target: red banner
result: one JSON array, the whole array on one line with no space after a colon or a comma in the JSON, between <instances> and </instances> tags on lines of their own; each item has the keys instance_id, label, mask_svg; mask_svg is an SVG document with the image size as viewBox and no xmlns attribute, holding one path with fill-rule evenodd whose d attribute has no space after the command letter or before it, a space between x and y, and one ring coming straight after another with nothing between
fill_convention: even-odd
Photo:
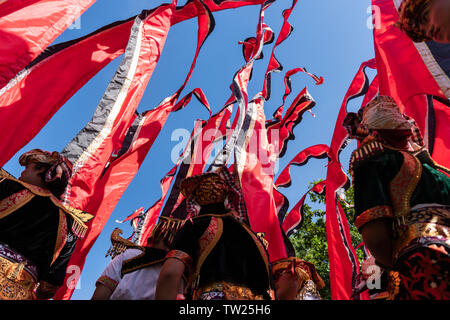
<instances>
[{"instance_id":1,"label":"red banner","mask_svg":"<svg viewBox=\"0 0 450 320\"><path fill-rule=\"evenodd\" d=\"M125 22L115 23L97 31L83 38L50 47L36 59L4 88L0 89L0 126L3 137L0 141L0 148L2 152L0 156L0 166L4 165L15 153L23 147L38 133L65 102L106 65L123 53L129 39L131 26L135 19ZM42 94L48 91L48 88L52 88L52 94Z\"/></svg>"},{"instance_id":2,"label":"red banner","mask_svg":"<svg viewBox=\"0 0 450 320\"><path fill-rule=\"evenodd\" d=\"M266 101L270 99L271 89L271 72L278 72L282 70L282 66L275 56L274 51L283 41L287 39L293 30L293 28L288 20L298 0L293 0L290 8L284 10L282 14L284 19L280 32L274 45L272 51L270 59L267 68L264 80L262 94Z\"/></svg>"},{"instance_id":3,"label":"red banner","mask_svg":"<svg viewBox=\"0 0 450 320\"><path fill-rule=\"evenodd\" d=\"M295 74L299 72L303 72L307 74L313 78L316 82L316 86L317 85L323 84L324 80L321 76L319 77L306 71L306 68L296 68L286 72L284 79L285 87L285 92L283 96L283 102L281 106L277 108L272 117L276 120L281 120L283 112L285 101L287 97L291 92L291 77Z\"/></svg>"},{"instance_id":4,"label":"red banner","mask_svg":"<svg viewBox=\"0 0 450 320\"><path fill-rule=\"evenodd\" d=\"M377 67L379 79L379 94L388 95L394 98L402 111L415 120L424 138L425 143L435 161L446 167L450 167L450 158L448 154L450 146L443 141L450 141L450 132L447 127L450 117L450 67L447 63L450 44L443 44L432 41L416 43L393 25L398 19L396 4L393 0L373 0L373 6L376 16L374 30L374 39Z\"/></svg>"},{"instance_id":5,"label":"red banner","mask_svg":"<svg viewBox=\"0 0 450 320\"><path fill-rule=\"evenodd\" d=\"M281 172L275 182L275 188L285 188L291 186L291 180L290 169L292 165L301 166L306 164L311 157L320 159L328 157L329 147L323 144L319 144L307 148L298 153ZM309 190L287 215L286 214L289 205L286 197L278 191L274 195L278 210L278 217L284 231L288 237L294 229L299 227L302 221L303 213L303 204ZM320 186L324 186L324 182L323 182L310 189L318 192Z\"/></svg>"},{"instance_id":6,"label":"red banner","mask_svg":"<svg viewBox=\"0 0 450 320\"><path fill-rule=\"evenodd\" d=\"M444 98L450 98L450 84L448 81L448 77L441 68L439 72L438 57L434 61L427 65L430 58L424 57L425 52L433 58L433 52L429 46L433 44L419 43L415 43L405 34L401 30L394 26L398 19L398 12L393 0L372 0L375 20L374 31L374 38L376 58L378 74L380 78L380 94L392 96L399 104L403 105L412 97L419 94L426 94L440 96ZM443 47L448 47L448 45L443 45Z\"/></svg>"},{"instance_id":7,"label":"red banner","mask_svg":"<svg viewBox=\"0 0 450 320\"><path fill-rule=\"evenodd\" d=\"M73 174L64 197L64 202L74 207L95 214L85 237L78 242L75 250L68 265L79 267L81 272L87 254L103 228L117 202L133 176L130 166L122 167L134 163L134 172L136 172L157 134L150 139L138 140L137 143L145 142L144 147L140 149L135 140L132 152L125 153L128 161L111 162L111 155L121 146L131 122L136 118L135 111L159 58L154 52L161 52L170 27L170 19L175 8L176 2L160 7L147 17L136 18L124 58L113 79L107 89L92 119L80 133L68 144L62 153L74 162ZM75 285L67 280L56 296L57 299L69 299L74 289ZM165 108L156 109L167 117L168 113L164 114ZM67 276L76 282L78 279ZM157 117L157 121L163 120ZM171 104L168 108L172 110ZM161 127L160 123L156 124Z\"/></svg>"},{"instance_id":8,"label":"red banner","mask_svg":"<svg viewBox=\"0 0 450 320\"><path fill-rule=\"evenodd\" d=\"M330 159L327 171L326 186L326 222L330 275L330 279L332 299L337 300L346 300L350 299L355 278L359 271L359 263L354 249L351 244L348 223L347 219L336 197L337 190L349 183L349 179L343 170L339 160L339 153L345 145L348 138L348 134L342 124L347 112L347 105L350 100L365 95L370 87L368 78L364 71L367 67L374 68L376 67L374 58L366 62L362 63L345 96L339 112L330 146Z\"/></svg>"},{"instance_id":9,"label":"red banner","mask_svg":"<svg viewBox=\"0 0 450 320\"><path fill-rule=\"evenodd\" d=\"M232 105L228 105L223 108L219 112L212 116L206 121L201 121L201 127L194 131L194 136L190 142L190 148L184 153L182 162L170 194L163 211L161 214L165 216L171 216L180 219L184 219L186 213L185 198L180 191L180 183L187 177L203 173L211 154L214 142L218 140L226 137L226 126L232 112Z\"/></svg>"},{"instance_id":10,"label":"red banner","mask_svg":"<svg viewBox=\"0 0 450 320\"><path fill-rule=\"evenodd\" d=\"M96 1L94 0L50 0L28 1L8 0L10 1L1 1L0 8L0 88L2 88L42 52L67 28L86 10Z\"/></svg>"},{"instance_id":11,"label":"red banner","mask_svg":"<svg viewBox=\"0 0 450 320\"><path fill-rule=\"evenodd\" d=\"M245 143L236 145L235 160L235 164L237 167L250 223L251 229L257 233L263 233L265 238L268 242L268 250L270 261L273 261L287 257L285 245L277 214L277 210L273 193L274 169L276 159L276 155L267 138L267 134L265 126L265 118L263 106L264 99L260 98L255 98L248 106L246 121L241 133L241 137L245 136Z\"/></svg>"},{"instance_id":12,"label":"red banner","mask_svg":"<svg viewBox=\"0 0 450 320\"><path fill-rule=\"evenodd\" d=\"M294 127L301 121L304 113L315 106L315 102L314 100L305 87L296 97L286 112L285 116L280 120L276 119L266 124L269 143L276 145L276 149L279 150L279 158L283 157L287 149L287 143L295 138L293 131Z\"/></svg>"},{"instance_id":13,"label":"red banner","mask_svg":"<svg viewBox=\"0 0 450 320\"><path fill-rule=\"evenodd\" d=\"M308 194L312 191L318 194L323 194L325 189L326 181L321 181L313 186L312 188L307 191L297 203L290 211L285 218L282 225L283 230L288 237L295 229L300 228L301 224L303 221L303 214L304 202Z\"/></svg>"},{"instance_id":14,"label":"red banner","mask_svg":"<svg viewBox=\"0 0 450 320\"><path fill-rule=\"evenodd\" d=\"M282 187L289 187L291 184L291 180L290 171L291 165L301 166L307 163L311 157L319 159L324 159L322 158L328 157L329 151L329 147L324 144L317 144L319 145L314 145L303 150L296 155L283 170L280 174L276 180L275 185L277 188Z\"/></svg>"},{"instance_id":15,"label":"red banner","mask_svg":"<svg viewBox=\"0 0 450 320\"><path fill-rule=\"evenodd\" d=\"M98 30L84 37L49 47L39 56L34 60L4 87L0 89L0 127L4 135L0 143L0 148L3 152L0 156L0 166L4 165L10 158L33 138L66 101L106 65L123 53L127 44L135 17L126 20L113 23ZM176 9L171 20L171 25L203 14L202 20L211 21L210 13L205 13L204 6L199 5L199 1L190 1L183 6ZM224 1L214 0L206 0L202 2L212 11L217 11L244 6L261 4L265 0ZM52 94L41 94L48 91L51 86ZM26 123L26 126L17 126L18 123ZM142 14L150 14L156 8ZM77 55L77 59L72 58ZM58 82L58 86L53 85Z\"/></svg>"}]
</instances>

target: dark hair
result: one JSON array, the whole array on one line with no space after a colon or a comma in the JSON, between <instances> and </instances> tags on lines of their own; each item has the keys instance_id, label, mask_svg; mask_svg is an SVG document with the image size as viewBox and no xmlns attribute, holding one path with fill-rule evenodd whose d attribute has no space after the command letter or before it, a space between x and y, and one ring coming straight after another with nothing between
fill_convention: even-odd
<instances>
[{"instance_id":1,"label":"dark hair","mask_svg":"<svg viewBox=\"0 0 450 320\"><path fill-rule=\"evenodd\" d=\"M45 177L47 172L51 167L51 165L42 163L36 163L34 167L38 170L43 168L44 170L43 172L39 173L39 175L45 184L47 189L56 197L57 197L59 200L64 193L68 183L68 179L63 174L61 178L48 182L45 181Z\"/></svg>"}]
</instances>

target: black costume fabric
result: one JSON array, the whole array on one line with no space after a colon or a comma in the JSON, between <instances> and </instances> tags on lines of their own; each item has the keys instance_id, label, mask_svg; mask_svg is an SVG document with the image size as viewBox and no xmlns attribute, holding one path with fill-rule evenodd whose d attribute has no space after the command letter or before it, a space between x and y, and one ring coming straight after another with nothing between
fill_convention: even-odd
<instances>
[{"instance_id":1,"label":"black costume fabric","mask_svg":"<svg viewBox=\"0 0 450 320\"><path fill-rule=\"evenodd\" d=\"M53 285L58 286L62 285L66 272L66 268L71 254L75 246L77 237L71 232L73 220L69 215L66 215L67 225L67 236L65 244L59 253L58 257L53 261L58 234L59 220L59 208L55 206L49 198L41 196L35 195L30 201L13 212L4 217L0 217L0 243L6 244L14 250L28 259L37 267L38 273L38 281L45 281ZM22 190L27 189L21 184L13 180L5 179L0 182L0 201Z\"/></svg>"},{"instance_id":2,"label":"black costume fabric","mask_svg":"<svg viewBox=\"0 0 450 320\"><path fill-rule=\"evenodd\" d=\"M356 215L355 224L360 230L368 223L377 219L385 219L392 222L392 230L393 270L396 275L397 280L392 277L392 272L389 277L390 295L389 299L415 299L450 299L449 279L450 254L449 238L450 206L450 178L440 171L436 169L434 164L427 159L425 151L415 156L407 152L395 150L386 146L377 150L377 145L371 144L372 155L365 155L360 152L362 147L356 150L352 157L353 174L355 195L355 211ZM355 160L355 155L359 152L359 160Z\"/></svg>"},{"instance_id":3,"label":"black costume fabric","mask_svg":"<svg viewBox=\"0 0 450 320\"><path fill-rule=\"evenodd\" d=\"M217 214L218 210L212 210L213 214L206 214L203 209L198 216L186 221L184 225L178 232L174 240L172 250L181 251L189 255L193 259L194 269L201 253L199 247L200 238L204 235L211 222L214 217L221 218L223 225L223 231L219 239L204 261L201 267L198 279L192 279L197 282L194 286L197 288L203 288L215 282L221 281L232 284L249 288L255 294L270 299L268 292L271 286L269 272L269 268L263 257L259 246L254 242L260 240L255 240L244 227L241 223L236 220L233 216L226 214ZM190 272L191 279L193 270Z\"/></svg>"},{"instance_id":4,"label":"black costume fabric","mask_svg":"<svg viewBox=\"0 0 450 320\"><path fill-rule=\"evenodd\" d=\"M366 159L355 168L354 182L357 187L355 190L355 210L357 216L363 213L367 210L373 207L383 205L391 206L390 183L398 173L403 163L403 157L402 153L396 150L386 148L382 154ZM410 205L412 207L418 204L434 203L450 205L450 179L444 174L426 163L422 163L422 174L418 183L411 196Z\"/></svg>"}]
</instances>

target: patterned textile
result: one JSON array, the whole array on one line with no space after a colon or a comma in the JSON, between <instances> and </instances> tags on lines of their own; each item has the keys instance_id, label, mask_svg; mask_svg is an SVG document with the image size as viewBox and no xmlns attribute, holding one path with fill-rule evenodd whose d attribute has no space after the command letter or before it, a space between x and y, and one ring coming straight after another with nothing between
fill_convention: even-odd
<instances>
[{"instance_id":1,"label":"patterned textile","mask_svg":"<svg viewBox=\"0 0 450 320\"><path fill-rule=\"evenodd\" d=\"M200 206L206 206L224 203L229 211L232 212L236 219L245 224L249 225L248 217L243 195L242 190L239 184L239 179L237 176L237 172L234 167L232 174L226 166L221 166L215 171L189 177L183 180L180 187L180 191L187 199L187 209L188 213L185 219L189 219L199 214Z\"/></svg>"},{"instance_id":2,"label":"patterned textile","mask_svg":"<svg viewBox=\"0 0 450 320\"><path fill-rule=\"evenodd\" d=\"M217 291L209 291L211 292L206 292L201 294L198 298L197 300L224 300L224 296L223 292Z\"/></svg>"},{"instance_id":3,"label":"patterned textile","mask_svg":"<svg viewBox=\"0 0 450 320\"><path fill-rule=\"evenodd\" d=\"M426 150L416 155L405 151L394 149L387 145L383 145L383 151L376 154L365 154L359 161L352 157L354 173L355 203L356 222L359 228L363 228L370 221L381 218L392 224L392 259L394 266L389 274L388 281L389 295L388 300L397 299L448 299L449 293L447 286L450 267L448 253L449 242L450 204L450 179L430 162L424 161L422 155ZM439 250L434 252L432 248Z\"/></svg>"},{"instance_id":4,"label":"patterned textile","mask_svg":"<svg viewBox=\"0 0 450 320\"><path fill-rule=\"evenodd\" d=\"M28 264L24 264L28 271L36 274L39 282L48 282L55 286L62 285L70 256L76 244L78 235L83 233L87 227L81 220L80 215L65 208L58 199L47 190L10 177L0 170L0 242L9 246L16 252L30 260L35 267L36 271L32 271ZM3 257L8 258L12 256L10 251ZM4 245L0 251L0 255L5 253Z\"/></svg>"},{"instance_id":5,"label":"patterned textile","mask_svg":"<svg viewBox=\"0 0 450 320\"><path fill-rule=\"evenodd\" d=\"M450 280L449 273L450 267L449 248L444 246L434 245L415 249L403 255L396 264L395 269L398 269L400 281L398 289L398 294L395 295L395 300L450 300L450 293L449 286Z\"/></svg>"},{"instance_id":6,"label":"patterned textile","mask_svg":"<svg viewBox=\"0 0 450 320\"><path fill-rule=\"evenodd\" d=\"M16 252L6 245L0 243L0 300L31 300L35 299L34 290L36 286L37 276L37 271L35 266L31 264L28 260Z\"/></svg>"},{"instance_id":7,"label":"patterned textile","mask_svg":"<svg viewBox=\"0 0 450 320\"><path fill-rule=\"evenodd\" d=\"M176 258L184 262L188 258L193 260L184 263L188 268L184 271L188 281L187 285L189 294L194 299L205 292L214 291L221 291L225 292L224 287L212 287L212 284L232 283L236 286L227 291L226 300L235 295L240 295L238 299L250 295L235 288L250 288L254 295L263 296L268 299L268 291L271 287L267 254L256 235L250 235L251 231L235 219L234 215L215 211L219 214L212 214L202 213L198 216L186 221L184 225L177 233L174 240L172 249L165 258Z\"/></svg>"},{"instance_id":8,"label":"patterned textile","mask_svg":"<svg viewBox=\"0 0 450 320\"><path fill-rule=\"evenodd\" d=\"M197 203L200 205L205 205L215 203L220 203L224 202L228 192L228 187L218 173L214 172L210 172L205 174L193 176L185 179L181 185L181 191L184 196L188 197L192 195Z\"/></svg>"},{"instance_id":9,"label":"patterned textile","mask_svg":"<svg viewBox=\"0 0 450 320\"><path fill-rule=\"evenodd\" d=\"M24 270L28 272L34 279L36 282L38 273L37 267L33 264L27 259L7 245L2 243L0 243L0 258L3 258L12 261L12 262L22 264Z\"/></svg>"},{"instance_id":10,"label":"patterned textile","mask_svg":"<svg viewBox=\"0 0 450 320\"><path fill-rule=\"evenodd\" d=\"M296 297L296 300L321 300L321 298L320 294L316 285L312 280L308 280L303 286L302 288L299 292Z\"/></svg>"},{"instance_id":11,"label":"patterned textile","mask_svg":"<svg viewBox=\"0 0 450 320\"><path fill-rule=\"evenodd\" d=\"M221 281L223 282L216 282L206 286L201 287L195 291L193 296L195 300L264 300L263 296L255 294L252 290L246 287L241 285L237 285L230 283Z\"/></svg>"},{"instance_id":12,"label":"patterned textile","mask_svg":"<svg viewBox=\"0 0 450 320\"><path fill-rule=\"evenodd\" d=\"M366 125L370 129L410 129L411 125L403 116L397 106L395 102L391 97L387 96L377 96L367 104L363 110L363 114L361 123Z\"/></svg>"},{"instance_id":13,"label":"patterned textile","mask_svg":"<svg viewBox=\"0 0 450 320\"><path fill-rule=\"evenodd\" d=\"M428 40L432 40L430 36L424 28L423 24L427 23L428 13L428 7L432 0L404 0L401 5L399 9L399 19L396 25L399 28L404 32L415 42L420 42Z\"/></svg>"}]
</instances>

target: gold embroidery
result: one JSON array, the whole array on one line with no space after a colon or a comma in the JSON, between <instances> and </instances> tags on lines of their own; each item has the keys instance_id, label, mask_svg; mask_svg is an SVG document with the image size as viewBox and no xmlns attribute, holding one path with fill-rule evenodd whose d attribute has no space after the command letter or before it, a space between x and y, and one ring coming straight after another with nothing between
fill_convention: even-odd
<instances>
[{"instance_id":1,"label":"gold embroidery","mask_svg":"<svg viewBox=\"0 0 450 320\"><path fill-rule=\"evenodd\" d=\"M364 160L365 160L373 155L380 153L384 151L384 147L379 141L373 140L368 141L368 142L361 144L361 146L353 151L350 159L350 163L349 170L352 177L354 180L354 170L358 163Z\"/></svg>"},{"instance_id":2,"label":"gold embroidery","mask_svg":"<svg viewBox=\"0 0 450 320\"><path fill-rule=\"evenodd\" d=\"M250 288L243 286L230 283L223 281L218 282L214 282L208 285L202 287L194 291L193 296L193 300L198 300L201 295L210 292L222 292L225 300L264 300L264 296L255 294Z\"/></svg>"},{"instance_id":3,"label":"gold embroidery","mask_svg":"<svg viewBox=\"0 0 450 320\"><path fill-rule=\"evenodd\" d=\"M78 209L65 205L64 207L74 216L81 221L85 223L89 221L95 217L93 215Z\"/></svg>"},{"instance_id":4,"label":"gold embroidery","mask_svg":"<svg viewBox=\"0 0 450 320\"><path fill-rule=\"evenodd\" d=\"M302 286L295 298L295 300L304 300L311 296L315 297L317 299L321 299L320 293L315 283L311 280L307 280Z\"/></svg>"},{"instance_id":5,"label":"gold embroidery","mask_svg":"<svg viewBox=\"0 0 450 320\"><path fill-rule=\"evenodd\" d=\"M112 233L110 237L111 242L111 246L108 250L105 256L106 257L111 256L111 258L113 258L118 255L122 253L126 250L130 248L138 249L144 251L144 249L142 246L135 244L135 243L120 236L123 232L120 228L115 228Z\"/></svg>"},{"instance_id":6,"label":"gold embroidery","mask_svg":"<svg viewBox=\"0 0 450 320\"><path fill-rule=\"evenodd\" d=\"M364 225L369 222L373 220L386 217L389 218L393 218L393 215L392 210L390 206L377 206L369 209L365 211L361 214L355 219L355 226L359 229Z\"/></svg>"},{"instance_id":7,"label":"gold embroidery","mask_svg":"<svg viewBox=\"0 0 450 320\"><path fill-rule=\"evenodd\" d=\"M62 204L57 198L52 195L50 198L55 205L62 209L71 216L74 221L72 226L72 230L79 238L83 238L85 235L88 227L85 223L89 221L95 217L88 213L78 209L68 206Z\"/></svg>"},{"instance_id":8,"label":"gold embroidery","mask_svg":"<svg viewBox=\"0 0 450 320\"><path fill-rule=\"evenodd\" d=\"M66 213L70 215L73 218L74 222L72 226L72 231L80 238L84 237L88 227L84 224L95 217L90 214L80 210L73 208L69 206L64 206L59 199L54 196L49 190L27 183L17 179L12 176L2 169L0 172L0 177L8 179L14 181L24 186L26 189L19 192L28 193L32 195L36 195L50 198L54 205L60 208ZM0 219L21 207L17 207L16 209L9 209L12 211L7 211L7 213L1 211L1 204L4 200L0 201ZM26 200L30 201L29 200L33 197L27 196L31 198Z\"/></svg>"},{"instance_id":9,"label":"gold embroidery","mask_svg":"<svg viewBox=\"0 0 450 320\"><path fill-rule=\"evenodd\" d=\"M223 230L223 222L221 218L217 217L212 217L210 223L204 233L199 240L199 252L197 262L194 273L192 274L189 282L190 284L197 279L200 273L200 270L205 260L216 245L220 238L222 234Z\"/></svg>"},{"instance_id":10,"label":"gold embroidery","mask_svg":"<svg viewBox=\"0 0 450 320\"><path fill-rule=\"evenodd\" d=\"M33 291L36 285L34 278L24 268L23 263L17 263L10 261L6 258L0 257L0 300L31 300L35 298Z\"/></svg>"},{"instance_id":11,"label":"gold embroidery","mask_svg":"<svg viewBox=\"0 0 450 320\"><path fill-rule=\"evenodd\" d=\"M410 201L412 194L418 183L422 173L422 167L418 159L414 156L404 151L400 151L405 159L399 171L390 184L390 196L393 206L393 212L395 217L404 216L408 215L410 212Z\"/></svg>"},{"instance_id":12,"label":"gold embroidery","mask_svg":"<svg viewBox=\"0 0 450 320\"><path fill-rule=\"evenodd\" d=\"M35 195L28 190L29 189L25 189L11 195L4 199L0 201L0 219L5 217L22 207L30 201L34 196Z\"/></svg>"},{"instance_id":13,"label":"gold embroidery","mask_svg":"<svg viewBox=\"0 0 450 320\"><path fill-rule=\"evenodd\" d=\"M14 176L13 176L7 172L7 171L2 168L0 168L0 178L5 179L3 178L10 179L15 179Z\"/></svg>"},{"instance_id":14,"label":"gold embroidery","mask_svg":"<svg viewBox=\"0 0 450 320\"><path fill-rule=\"evenodd\" d=\"M263 244L266 250L268 249L269 242L268 244L268 242L265 238L265 234L264 232L260 232L256 234L257 236Z\"/></svg>"},{"instance_id":15,"label":"gold embroidery","mask_svg":"<svg viewBox=\"0 0 450 320\"><path fill-rule=\"evenodd\" d=\"M393 246L393 256L395 260L402 249L403 249L413 240L417 238L424 237L429 237L442 236L448 239L450 235L449 227L433 223L417 223L407 226L402 230L397 230L397 239L395 239Z\"/></svg>"},{"instance_id":16,"label":"gold embroidery","mask_svg":"<svg viewBox=\"0 0 450 320\"><path fill-rule=\"evenodd\" d=\"M399 276L399 272L394 271L390 271L388 275L388 291L389 295L387 298L387 300L394 300L399 291L401 281Z\"/></svg>"},{"instance_id":17,"label":"gold embroidery","mask_svg":"<svg viewBox=\"0 0 450 320\"><path fill-rule=\"evenodd\" d=\"M53 264L58 257L60 253L67 241L67 229L68 231L67 221L66 217L63 211L60 208L59 213L59 222L56 241L55 246L53 258L51 265Z\"/></svg>"},{"instance_id":18,"label":"gold embroidery","mask_svg":"<svg viewBox=\"0 0 450 320\"><path fill-rule=\"evenodd\" d=\"M269 267L269 259L266 250L261 242L258 237L254 234L252 230L248 228L245 224L241 224L254 241L254 242L256 245L265 264L267 273L269 279L269 283L271 283L271 278L270 280L271 275Z\"/></svg>"},{"instance_id":19,"label":"gold embroidery","mask_svg":"<svg viewBox=\"0 0 450 320\"><path fill-rule=\"evenodd\" d=\"M122 276L128 273L130 273L140 269L146 268L156 264L162 263L166 260L165 259L166 258L161 259L138 265L126 269L122 269L121 274L122 272ZM142 256L144 254L140 254L140 255L133 258L126 261L124 261L124 263L129 261L129 260L133 260L138 258Z\"/></svg>"}]
</instances>

